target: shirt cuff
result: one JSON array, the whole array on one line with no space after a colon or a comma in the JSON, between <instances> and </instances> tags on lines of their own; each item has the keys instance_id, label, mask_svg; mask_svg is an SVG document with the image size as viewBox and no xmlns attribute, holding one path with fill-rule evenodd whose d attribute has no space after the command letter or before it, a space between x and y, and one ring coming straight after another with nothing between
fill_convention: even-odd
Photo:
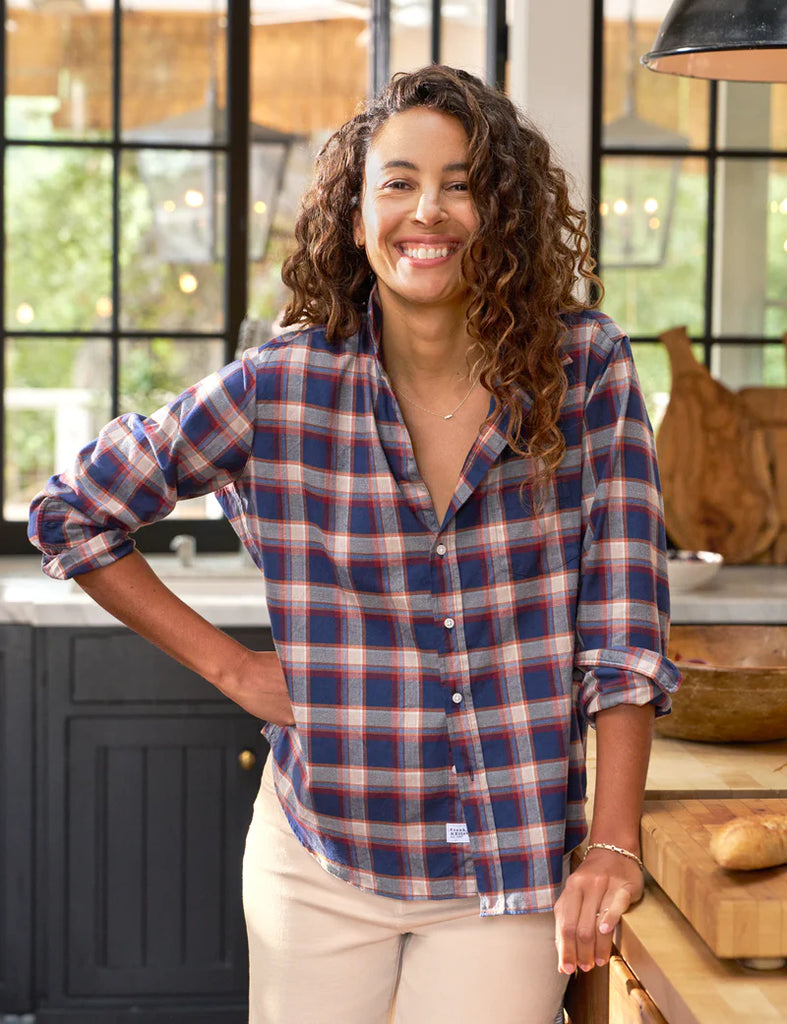
<instances>
[{"instance_id":1,"label":"shirt cuff","mask_svg":"<svg viewBox=\"0 0 787 1024\"><path fill-rule=\"evenodd\" d=\"M579 697L579 710L586 721L592 721L597 712L623 704L642 706L653 703L657 718L671 711L671 694L677 690L680 683L680 674L675 665L664 656L650 650L638 649L617 650L608 648L580 652L575 661L576 668L581 675Z\"/></svg>"},{"instance_id":2,"label":"shirt cuff","mask_svg":"<svg viewBox=\"0 0 787 1024\"><path fill-rule=\"evenodd\" d=\"M117 528L97 529L95 524L68 522L62 511L62 503L52 499L45 499L38 508L29 533L32 543L42 551L42 568L45 574L54 579L63 580L106 566L130 553L136 545L127 530Z\"/></svg>"}]
</instances>

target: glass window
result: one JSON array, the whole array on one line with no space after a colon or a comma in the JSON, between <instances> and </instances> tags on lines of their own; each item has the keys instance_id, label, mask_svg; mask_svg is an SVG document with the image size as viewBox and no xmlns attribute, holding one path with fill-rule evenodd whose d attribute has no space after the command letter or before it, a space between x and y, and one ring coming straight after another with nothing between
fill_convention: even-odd
<instances>
[{"instance_id":1,"label":"glass window","mask_svg":"<svg viewBox=\"0 0 787 1024\"><path fill-rule=\"evenodd\" d=\"M432 0L391 0L391 36L390 67L391 73L415 70L430 63L432 58Z\"/></svg>"},{"instance_id":2,"label":"glass window","mask_svg":"<svg viewBox=\"0 0 787 1024\"><path fill-rule=\"evenodd\" d=\"M221 331L224 327L225 192L226 162L223 154L196 150L144 149L124 152L121 167L120 228L120 323L124 329Z\"/></svg>"},{"instance_id":3,"label":"glass window","mask_svg":"<svg viewBox=\"0 0 787 1024\"><path fill-rule=\"evenodd\" d=\"M645 355L648 343L668 327L685 325L697 341L712 373L731 387L782 383L784 346L769 344L787 331L787 85L713 82L650 72L639 65L639 56L651 49L670 0L595 0L603 15L603 85L596 107L601 142L596 173L599 271L606 288L604 307L632 336L649 376L661 357Z\"/></svg>"},{"instance_id":4,"label":"glass window","mask_svg":"<svg viewBox=\"0 0 787 1024\"><path fill-rule=\"evenodd\" d=\"M157 338L121 340L119 371L120 395L120 412L133 412L149 415L175 398L189 386L205 377L223 363L223 343L221 339L176 339L161 337Z\"/></svg>"},{"instance_id":5,"label":"glass window","mask_svg":"<svg viewBox=\"0 0 787 1024\"><path fill-rule=\"evenodd\" d=\"M427 0L391 0L390 24L372 23L372 0L205 0L92 0L84 3L10 3L5 6L5 134L0 143L4 165L3 311L4 419L0 481L0 546L3 551L29 552L24 528L29 499L51 473L66 467L109 418L124 411L149 412L233 357L244 316L255 340L272 336L286 298L279 271L291 246L300 197L312 176L314 156L330 134L354 112L389 52L391 72L427 64L437 43L444 60L484 72L486 2L452 3ZM199 523L219 515L214 499L180 505L174 515L188 518L202 548L235 543L227 524ZM228 95L249 99L249 133L232 132L227 110ZM166 547L166 532L145 531L145 545ZM228 216L240 198L248 201L248 218ZM245 81L246 45L251 59L249 82Z\"/></svg>"},{"instance_id":6,"label":"glass window","mask_svg":"<svg viewBox=\"0 0 787 1024\"><path fill-rule=\"evenodd\" d=\"M6 134L15 139L107 139L112 132L113 112L112 19L108 3L102 12L72 9L60 10L60 5L8 3L6 7L6 91L5 100Z\"/></svg>"},{"instance_id":7,"label":"glass window","mask_svg":"<svg viewBox=\"0 0 787 1024\"><path fill-rule=\"evenodd\" d=\"M8 330L42 331L100 330L106 326L112 287L112 155L100 149L17 145L7 149L5 165L5 323Z\"/></svg>"},{"instance_id":8,"label":"glass window","mask_svg":"<svg viewBox=\"0 0 787 1024\"><path fill-rule=\"evenodd\" d=\"M7 520L26 519L29 502L51 474L69 467L81 447L91 440L111 415L111 349L108 341L53 337L41 338L32 337L5 339L5 412L3 488L3 518Z\"/></svg>"},{"instance_id":9,"label":"glass window","mask_svg":"<svg viewBox=\"0 0 787 1024\"><path fill-rule=\"evenodd\" d=\"M655 157L609 157L603 163L600 211L601 233L600 261L605 289L604 309L631 335L653 336L673 326L686 325L692 333L702 333L704 319L705 249L707 208L707 175L704 161L697 159L684 160Z\"/></svg>"},{"instance_id":10,"label":"glass window","mask_svg":"<svg viewBox=\"0 0 787 1024\"><path fill-rule=\"evenodd\" d=\"M366 94L369 69L369 20L372 6L370 2L311 4L297 23L281 11L281 4L255 4L251 43L251 137L249 173L249 315L255 322L255 337L264 339L275 334L281 311L289 296L281 280L281 266L294 242L294 228L300 200L312 177L315 155L333 131L349 118Z\"/></svg>"},{"instance_id":11,"label":"glass window","mask_svg":"<svg viewBox=\"0 0 787 1024\"><path fill-rule=\"evenodd\" d=\"M715 275L714 286L714 333L721 336L780 337L787 329L787 160L777 161L737 158L718 160L716 186Z\"/></svg>"},{"instance_id":12,"label":"glass window","mask_svg":"<svg viewBox=\"0 0 787 1024\"><path fill-rule=\"evenodd\" d=\"M467 0L467 2L445 4L442 9L441 22L441 61L454 67L460 67L485 79L486 69L486 42L487 0Z\"/></svg>"},{"instance_id":13,"label":"glass window","mask_svg":"<svg viewBox=\"0 0 787 1024\"><path fill-rule=\"evenodd\" d=\"M210 141L223 142L225 131L223 114L226 106L227 12L224 0L193 0L179 5L150 3L145 0L122 0L121 119L123 137L146 141L160 141L169 128L175 133L174 141L199 144L206 141L206 130L210 135Z\"/></svg>"},{"instance_id":14,"label":"glass window","mask_svg":"<svg viewBox=\"0 0 787 1024\"><path fill-rule=\"evenodd\" d=\"M742 82L719 82L718 87L718 119L717 132L719 144L728 149L752 149L787 150L787 84L746 83Z\"/></svg>"},{"instance_id":15,"label":"glass window","mask_svg":"<svg viewBox=\"0 0 787 1024\"><path fill-rule=\"evenodd\" d=\"M632 352L651 424L656 431L660 425L669 402L671 383L671 370L667 348L662 343L632 343ZM696 359L701 363L703 358L703 350L701 345L693 345L692 350Z\"/></svg>"},{"instance_id":16,"label":"glass window","mask_svg":"<svg viewBox=\"0 0 787 1024\"><path fill-rule=\"evenodd\" d=\"M708 97L710 85L706 81L650 72L641 65L639 57L651 49L663 18L670 6L671 0L604 0L602 130L604 147L617 146L628 148L703 148L707 146L709 135Z\"/></svg>"}]
</instances>

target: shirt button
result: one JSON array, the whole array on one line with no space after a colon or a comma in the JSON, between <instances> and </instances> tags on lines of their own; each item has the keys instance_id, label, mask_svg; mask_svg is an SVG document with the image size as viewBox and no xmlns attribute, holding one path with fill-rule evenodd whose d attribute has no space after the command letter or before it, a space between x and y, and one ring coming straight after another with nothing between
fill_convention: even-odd
<instances>
[{"instance_id":1,"label":"shirt button","mask_svg":"<svg viewBox=\"0 0 787 1024\"><path fill-rule=\"evenodd\" d=\"M451 700L456 704L460 704L463 700L461 693L457 692L453 692ZM455 766L454 769L455 771Z\"/></svg>"},{"instance_id":2,"label":"shirt button","mask_svg":"<svg viewBox=\"0 0 787 1024\"><path fill-rule=\"evenodd\" d=\"M441 543L437 545L436 550L437 555L442 556L446 554L447 550L446 546Z\"/></svg>"},{"instance_id":3,"label":"shirt button","mask_svg":"<svg viewBox=\"0 0 787 1024\"><path fill-rule=\"evenodd\" d=\"M444 627L450 630L454 628L455 624L455 620L451 617L447 617L444 621Z\"/></svg>"}]
</instances>

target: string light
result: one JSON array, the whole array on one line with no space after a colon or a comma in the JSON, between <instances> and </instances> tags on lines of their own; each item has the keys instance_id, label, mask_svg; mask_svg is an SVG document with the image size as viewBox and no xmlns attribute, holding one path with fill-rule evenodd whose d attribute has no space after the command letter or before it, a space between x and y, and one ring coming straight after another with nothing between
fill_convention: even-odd
<instances>
[{"instance_id":1,"label":"string light","mask_svg":"<svg viewBox=\"0 0 787 1024\"><path fill-rule=\"evenodd\" d=\"M184 272L179 276L178 283L181 290L184 294L192 294L198 289L198 280L191 272Z\"/></svg>"}]
</instances>

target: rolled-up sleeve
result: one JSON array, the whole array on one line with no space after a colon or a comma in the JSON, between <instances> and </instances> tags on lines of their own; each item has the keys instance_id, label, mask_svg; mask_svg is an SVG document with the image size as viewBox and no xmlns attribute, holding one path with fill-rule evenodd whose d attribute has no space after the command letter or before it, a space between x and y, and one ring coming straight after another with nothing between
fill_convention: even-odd
<instances>
[{"instance_id":1,"label":"rolled-up sleeve","mask_svg":"<svg viewBox=\"0 0 787 1024\"><path fill-rule=\"evenodd\" d=\"M53 578L64 579L107 565L129 553L134 546L133 531L168 515L178 501L219 491L242 473L251 452L256 401L256 374L252 352L193 386L172 402L148 417L127 413L109 423L95 440L81 451L72 470L52 477L32 502L28 532L31 542L43 552L43 570Z\"/></svg>"},{"instance_id":2,"label":"rolled-up sleeve","mask_svg":"<svg viewBox=\"0 0 787 1024\"><path fill-rule=\"evenodd\" d=\"M653 435L646 412L628 339L619 335L598 367L598 373L590 382L583 430L583 538L577 621L575 676L579 689L579 709L584 718L592 720L596 712L621 704L654 704L657 716L670 712L671 696L681 681L676 667L665 657L668 635L669 600L664 522Z\"/></svg>"}]
</instances>

